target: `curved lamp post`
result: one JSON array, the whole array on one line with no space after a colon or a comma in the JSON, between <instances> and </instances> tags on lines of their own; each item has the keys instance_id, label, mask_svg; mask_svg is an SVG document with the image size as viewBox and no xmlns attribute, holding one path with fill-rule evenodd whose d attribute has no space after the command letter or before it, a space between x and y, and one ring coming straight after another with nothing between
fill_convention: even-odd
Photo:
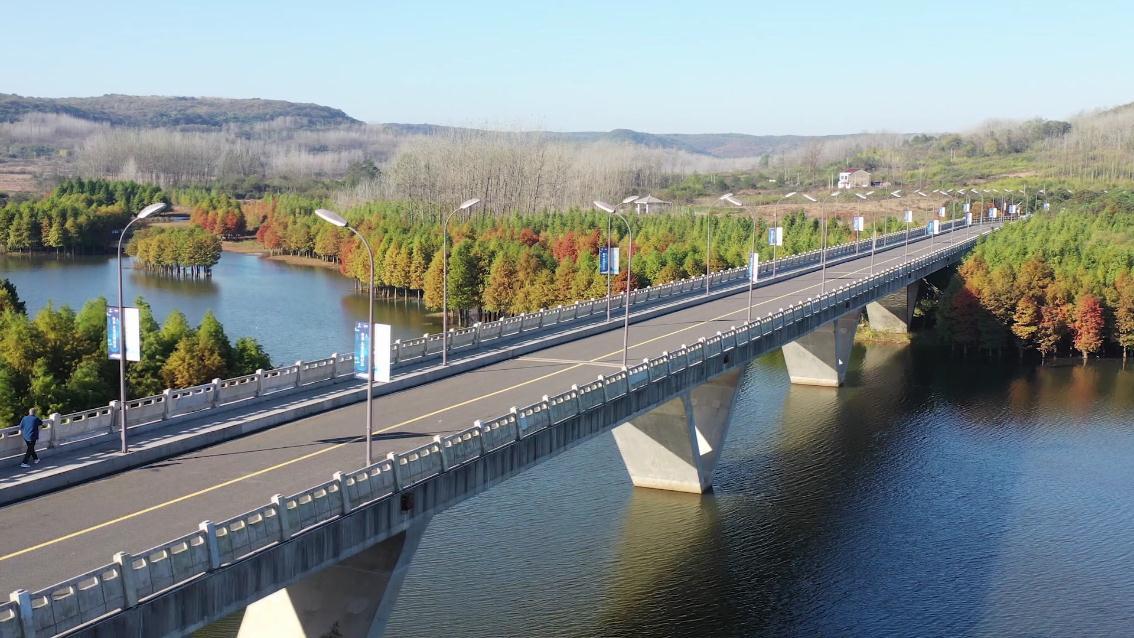
<instances>
[{"instance_id":1,"label":"curved lamp post","mask_svg":"<svg viewBox=\"0 0 1134 638\"><path fill-rule=\"evenodd\" d=\"M751 323L752 317L753 293L755 272L748 272L748 290L746 322ZM751 215L752 225L750 249L748 259L750 265L752 260L751 255L756 252L756 240L757 224L756 215ZM720 201L724 201L736 207L747 210L746 206L741 202L731 193L727 193L719 198Z\"/></svg>"},{"instance_id":2,"label":"curved lamp post","mask_svg":"<svg viewBox=\"0 0 1134 638\"><path fill-rule=\"evenodd\" d=\"M608 287L606 302L606 320L608 323L611 319L612 305L611 301L612 293L612 289L611 276L608 267L606 275ZM609 266L609 257L611 246L610 240L611 234L611 222L613 215L603 209L608 215L608 222L606 235L608 256L608 264ZM619 205L614 208L617 209L625 207L639 199L640 195L632 195L623 199Z\"/></svg>"},{"instance_id":3,"label":"curved lamp post","mask_svg":"<svg viewBox=\"0 0 1134 638\"><path fill-rule=\"evenodd\" d=\"M373 332L374 320L373 316L374 302L374 255L370 245L362 234L347 222L341 215L326 209L316 209L315 213L320 219L337 227L348 229L360 239L367 251L369 260L368 305L368 330ZM374 370L374 335L370 334L369 351L367 355L367 378L365 436L365 466L369 467L372 463L373 402Z\"/></svg>"},{"instance_id":4,"label":"curved lamp post","mask_svg":"<svg viewBox=\"0 0 1134 638\"><path fill-rule=\"evenodd\" d=\"M871 251L870 274L873 275L874 263L874 257L876 241L876 226L874 217L872 214L872 246ZM855 196L864 201L869 202L869 197L876 191L870 191L864 194L862 193L855 193ZM856 234L856 255L858 250L857 245L859 243L857 233Z\"/></svg>"},{"instance_id":5,"label":"curved lamp post","mask_svg":"<svg viewBox=\"0 0 1134 638\"><path fill-rule=\"evenodd\" d=\"M125 377L127 357L123 292L122 247L127 231L135 222L165 211L167 207L167 203L159 202L143 208L120 232L117 249L118 300L119 324L120 364L119 368L120 394L119 416L120 432L120 450L122 454L128 453L126 407L126 384Z\"/></svg>"},{"instance_id":6,"label":"curved lamp post","mask_svg":"<svg viewBox=\"0 0 1134 638\"><path fill-rule=\"evenodd\" d=\"M469 209L481 201L479 198L471 198L463 202L456 208L445 216L443 223L443 315L442 348L442 366L447 365L448 322L447 303L447 286L448 288L447 266L448 224L451 217L458 212Z\"/></svg>"},{"instance_id":7,"label":"curved lamp post","mask_svg":"<svg viewBox=\"0 0 1134 638\"><path fill-rule=\"evenodd\" d=\"M627 364L628 346L628 332L630 308L632 285L632 269L633 241L632 228L628 221L615 207L600 200L595 200L593 203L595 207L621 219L627 227L629 244L628 247L628 260L625 305L623 333L623 351L622 364L624 368Z\"/></svg>"}]
</instances>

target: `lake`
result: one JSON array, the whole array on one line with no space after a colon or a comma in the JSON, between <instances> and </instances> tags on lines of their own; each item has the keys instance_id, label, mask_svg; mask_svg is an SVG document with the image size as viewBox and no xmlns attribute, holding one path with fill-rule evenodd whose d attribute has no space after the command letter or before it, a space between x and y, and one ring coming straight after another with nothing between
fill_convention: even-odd
<instances>
[{"instance_id":1,"label":"lake","mask_svg":"<svg viewBox=\"0 0 1134 638\"><path fill-rule=\"evenodd\" d=\"M779 352L754 361L746 371L712 493L703 497L632 488L609 434L597 438L434 518L423 540L391 619L387 635L426 638L441 635L474 637L857 636L1126 636L1134 625L1134 373L1113 361L1064 360L1042 368L980 358L958 359L939 349L873 345L856 347L846 387L837 390L790 386ZM144 294L160 317L179 307L194 321L213 308L231 336L255 335L278 362L322 356L351 347L353 322L366 317L366 298L335 272L226 252L210 280L167 280L138 271L127 272L127 297ZM114 261L100 256L65 260L0 256L0 274L14 281L32 313L50 301L77 307L91 296L116 294ZM383 302L377 316L403 338L438 329L415 303Z\"/></svg>"}]
</instances>

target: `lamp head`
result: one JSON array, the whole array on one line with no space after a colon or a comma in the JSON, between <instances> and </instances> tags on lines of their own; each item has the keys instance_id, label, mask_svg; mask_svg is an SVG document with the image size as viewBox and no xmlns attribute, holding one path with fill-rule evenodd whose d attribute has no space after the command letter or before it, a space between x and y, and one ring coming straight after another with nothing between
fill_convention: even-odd
<instances>
[{"instance_id":1,"label":"lamp head","mask_svg":"<svg viewBox=\"0 0 1134 638\"><path fill-rule=\"evenodd\" d=\"M599 200L594 200L593 203L595 207L608 213L615 213L615 208L609 204L603 201Z\"/></svg>"},{"instance_id":2,"label":"lamp head","mask_svg":"<svg viewBox=\"0 0 1134 638\"><path fill-rule=\"evenodd\" d=\"M635 195L624 198L621 202L622 205L629 204L634 202L641 196Z\"/></svg>"},{"instance_id":3,"label":"lamp head","mask_svg":"<svg viewBox=\"0 0 1134 638\"><path fill-rule=\"evenodd\" d=\"M163 202L159 202L147 206L137 213L136 217L139 219L143 219L153 215L158 214L166 210L167 204Z\"/></svg>"},{"instance_id":4,"label":"lamp head","mask_svg":"<svg viewBox=\"0 0 1134 638\"><path fill-rule=\"evenodd\" d=\"M479 198L472 198L462 202L458 208L458 210L466 210L477 204L481 201Z\"/></svg>"},{"instance_id":5,"label":"lamp head","mask_svg":"<svg viewBox=\"0 0 1134 638\"><path fill-rule=\"evenodd\" d=\"M342 216L330 210L319 208L314 211L317 216L326 222L338 227L345 227L349 224Z\"/></svg>"}]
</instances>

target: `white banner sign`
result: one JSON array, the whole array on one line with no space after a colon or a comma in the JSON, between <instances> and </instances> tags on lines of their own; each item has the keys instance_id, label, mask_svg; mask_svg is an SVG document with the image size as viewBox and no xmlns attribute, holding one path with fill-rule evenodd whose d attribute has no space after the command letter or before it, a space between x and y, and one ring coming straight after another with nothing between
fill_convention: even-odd
<instances>
[{"instance_id":1,"label":"white banner sign","mask_svg":"<svg viewBox=\"0 0 1134 638\"><path fill-rule=\"evenodd\" d=\"M374 377L377 382L386 383L390 381L391 373L391 326L387 324L379 324L375 323L372 328L374 355Z\"/></svg>"},{"instance_id":2,"label":"white banner sign","mask_svg":"<svg viewBox=\"0 0 1134 638\"><path fill-rule=\"evenodd\" d=\"M768 228L768 245L782 247L783 245L784 230L782 226Z\"/></svg>"},{"instance_id":3,"label":"white banner sign","mask_svg":"<svg viewBox=\"0 0 1134 638\"><path fill-rule=\"evenodd\" d=\"M947 211L946 212L946 207L942 206L943 207L940 207L938 212L939 216L943 218L946 217Z\"/></svg>"},{"instance_id":4,"label":"white banner sign","mask_svg":"<svg viewBox=\"0 0 1134 638\"><path fill-rule=\"evenodd\" d=\"M973 213L969 212L965 214L964 221L966 226L968 226L972 224L972 214Z\"/></svg>"},{"instance_id":5,"label":"white banner sign","mask_svg":"<svg viewBox=\"0 0 1134 638\"><path fill-rule=\"evenodd\" d=\"M130 307L123 308L123 317L119 318L119 307L108 307L107 312L107 332L108 358L117 360L121 358L121 330L124 323L125 330L126 360L136 362L141 360L140 317L138 308Z\"/></svg>"},{"instance_id":6,"label":"white banner sign","mask_svg":"<svg viewBox=\"0 0 1134 638\"><path fill-rule=\"evenodd\" d=\"M864 216L854 216L852 222L853 225L852 228L855 231L860 232L864 230Z\"/></svg>"},{"instance_id":7,"label":"white banner sign","mask_svg":"<svg viewBox=\"0 0 1134 638\"><path fill-rule=\"evenodd\" d=\"M759 254L753 251L750 256L748 267L749 267L749 278L752 283L758 283L759 258Z\"/></svg>"},{"instance_id":8,"label":"white banner sign","mask_svg":"<svg viewBox=\"0 0 1134 638\"><path fill-rule=\"evenodd\" d=\"M905 223L912 223L913 219L913 213L911 210L907 210L904 215L904 219Z\"/></svg>"}]
</instances>

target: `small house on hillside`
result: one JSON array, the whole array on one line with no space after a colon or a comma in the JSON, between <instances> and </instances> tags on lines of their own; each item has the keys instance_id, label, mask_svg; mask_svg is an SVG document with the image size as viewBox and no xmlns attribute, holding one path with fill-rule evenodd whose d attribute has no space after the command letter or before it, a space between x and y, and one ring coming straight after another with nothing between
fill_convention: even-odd
<instances>
[{"instance_id":1,"label":"small house on hillside","mask_svg":"<svg viewBox=\"0 0 1134 638\"><path fill-rule=\"evenodd\" d=\"M640 214L643 213L658 212L667 208L672 205L672 202L662 200L651 195L648 195L634 200L636 212Z\"/></svg>"},{"instance_id":2,"label":"small house on hillside","mask_svg":"<svg viewBox=\"0 0 1134 638\"><path fill-rule=\"evenodd\" d=\"M871 174L864 169L850 168L839 173L837 187L839 189L862 188L870 187L871 183Z\"/></svg>"}]
</instances>

